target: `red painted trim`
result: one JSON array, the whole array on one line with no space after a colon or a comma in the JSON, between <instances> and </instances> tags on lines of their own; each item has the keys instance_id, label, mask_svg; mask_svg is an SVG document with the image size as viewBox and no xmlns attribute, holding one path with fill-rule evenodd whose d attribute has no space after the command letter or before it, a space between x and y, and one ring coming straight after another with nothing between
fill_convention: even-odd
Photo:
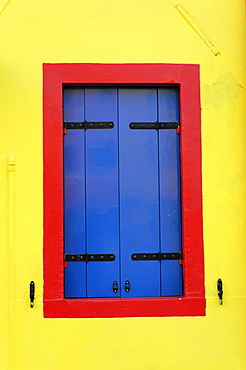
<instances>
[{"instance_id":1,"label":"red painted trim","mask_svg":"<svg viewBox=\"0 0 246 370\"><path fill-rule=\"evenodd\" d=\"M138 317L155 316L159 317L168 316L200 316L205 314L205 298L134 298L130 299L115 298L111 299L87 299L69 300L65 299L57 301L45 301L44 316L49 317L63 318L65 317L76 318L85 317L83 318L101 317L105 318L116 317Z\"/></svg>"},{"instance_id":2,"label":"red painted trim","mask_svg":"<svg viewBox=\"0 0 246 370\"><path fill-rule=\"evenodd\" d=\"M43 68L44 78L43 87L44 115L44 316L51 318L64 317L68 318L91 317L139 317L162 316L205 316L204 264L202 223L202 193L201 170L201 137L199 65L142 64L44 64ZM176 85L180 86L181 154L182 200L182 224L184 284L184 294L183 298L175 297L165 298L75 299L64 299L63 231L63 136L62 113L62 88L64 84L85 86L94 85L135 85L152 86L161 85Z\"/></svg>"}]
</instances>

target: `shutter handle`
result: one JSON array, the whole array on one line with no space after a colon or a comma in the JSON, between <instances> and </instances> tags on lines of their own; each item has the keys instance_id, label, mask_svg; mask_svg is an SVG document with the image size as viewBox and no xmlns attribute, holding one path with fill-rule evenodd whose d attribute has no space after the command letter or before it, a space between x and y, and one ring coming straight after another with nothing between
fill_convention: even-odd
<instances>
[{"instance_id":1,"label":"shutter handle","mask_svg":"<svg viewBox=\"0 0 246 370\"><path fill-rule=\"evenodd\" d=\"M114 293L117 293L118 289L118 285L117 281L114 281L113 284L113 289Z\"/></svg>"},{"instance_id":2,"label":"shutter handle","mask_svg":"<svg viewBox=\"0 0 246 370\"><path fill-rule=\"evenodd\" d=\"M125 291L128 292L130 291L130 282L127 280L125 283Z\"/></svg>"}]
</instances>

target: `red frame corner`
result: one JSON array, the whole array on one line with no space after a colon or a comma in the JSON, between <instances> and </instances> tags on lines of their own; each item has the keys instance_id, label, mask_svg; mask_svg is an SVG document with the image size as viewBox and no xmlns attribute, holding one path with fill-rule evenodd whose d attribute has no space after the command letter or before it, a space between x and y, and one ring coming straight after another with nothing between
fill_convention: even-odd
<instances>
[{"instance_id":1,"label":"red frame corner","mask_svg":"<svg viewBox=\"0 0 246 370\"><path fill-rule=\"evenodd\" d=\"M199 65L166 64L43 64L43 102L44 134L43 138L44 152L44 318L127 317L178 316L204 316L206 307L204 283L204 266L202 220L201 144L200 94ZM63 128L62 97L63 85L100 86L156 86L175 85L180 87L181 155L182 211L182 224L184 288L184 295L180 297L168 297L132 298L70 299L64 298L63 227Z\"/></svg>"}]
</instances>

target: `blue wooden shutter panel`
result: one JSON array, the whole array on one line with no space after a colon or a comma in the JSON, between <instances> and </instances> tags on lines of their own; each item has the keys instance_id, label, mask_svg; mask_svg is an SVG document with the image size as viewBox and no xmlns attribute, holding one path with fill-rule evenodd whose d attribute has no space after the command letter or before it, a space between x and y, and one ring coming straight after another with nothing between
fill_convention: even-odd
<instances>
[{"instance_id":1,"label":"blue wooden shutter panel","mask_svg":"<svg viewBox=\"0 0 246 370\"><path fill-rule=\"evenodd\" d=\"M92 121L114 121L114 129L85 130L86 142L86 225L87 253L99 253L106 254L113 253L116 258L113 262L106 261L91 263L87 263L87 297L101 297L120 296L120 290L115 294L112 287L114 281L119 281L119 206L118 202L119 198L118 193L118 144L117 103L117 90L114 88L101 89L93 88L87 88L85 91L85 120L89 122Z\"/></svg>"},{"instance_id":2,"label":"blue wooden shutter panel","mask_svg":"<svg viewBox=\"0 0 246 370\"><path fill-rule=\"evenodd\" d=\"M132 259L133 254L181 252L180 168L179 147L179 136L175 130L133 130L128 126L132 122L172 122L179 121L178 89L173 88L64 88L64 122L114 122L113 129L96 129L68 130L64 138L64 250L66 255L115 255L114 261L69 262L65 270L65 297L141 297L182 295L182 267L177 260L143 260L137 261Z\"/></svg>"},{"instance_id":3,"label":"blue wooden shutter panel","mask_svg":"<svg viewBox=\"0 0 246 370\"><path fill-rule=\"evenodd\" d=\"M70 254L82 254L86 253L85 229L85 134L84 130L68 130L66 136L64 136L64 214L64 237L65 253ZM68 262L68 266L65 269L65 297L86 297L86 271L87 267L85 263ZM66 89L64 92L64 120L74 122L84 121L84 89Z\"/></svg>"}]
</instances>

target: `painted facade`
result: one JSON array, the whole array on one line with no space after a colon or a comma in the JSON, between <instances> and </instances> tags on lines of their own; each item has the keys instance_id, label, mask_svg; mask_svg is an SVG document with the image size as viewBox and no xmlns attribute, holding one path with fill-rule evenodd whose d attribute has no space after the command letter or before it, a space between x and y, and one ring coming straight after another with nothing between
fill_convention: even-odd
<instances>
[{"instance_id":1,"label":"painted facade","mask_svg":"<svg viewBox=\"0 0 246 370\"><path fill-rule=\"evenodd\" d=\"M0 159L1 193L1 242L2 246L0 300L1 313L0 326L0 369L71 369L157 369L246 369L245 245L246 234L245 217L245 135L244 130L245 100L245 5L243 0L221 2L217 0L197 2L187 0L179 4L173 1L99 1L36 1L4 0L0 2L1 56L1 154ZM88 318L45 318L43 308L43 83L43 63L66 63L141 64L156 63L200 65L200 87L202 134L202 168L204 252L206 316ZM35 296L34 307L30 309L29 286L31 280L35 281ZM223 280L223 305L218 304L217 279Z\"/></svg>"}]
</instances>

